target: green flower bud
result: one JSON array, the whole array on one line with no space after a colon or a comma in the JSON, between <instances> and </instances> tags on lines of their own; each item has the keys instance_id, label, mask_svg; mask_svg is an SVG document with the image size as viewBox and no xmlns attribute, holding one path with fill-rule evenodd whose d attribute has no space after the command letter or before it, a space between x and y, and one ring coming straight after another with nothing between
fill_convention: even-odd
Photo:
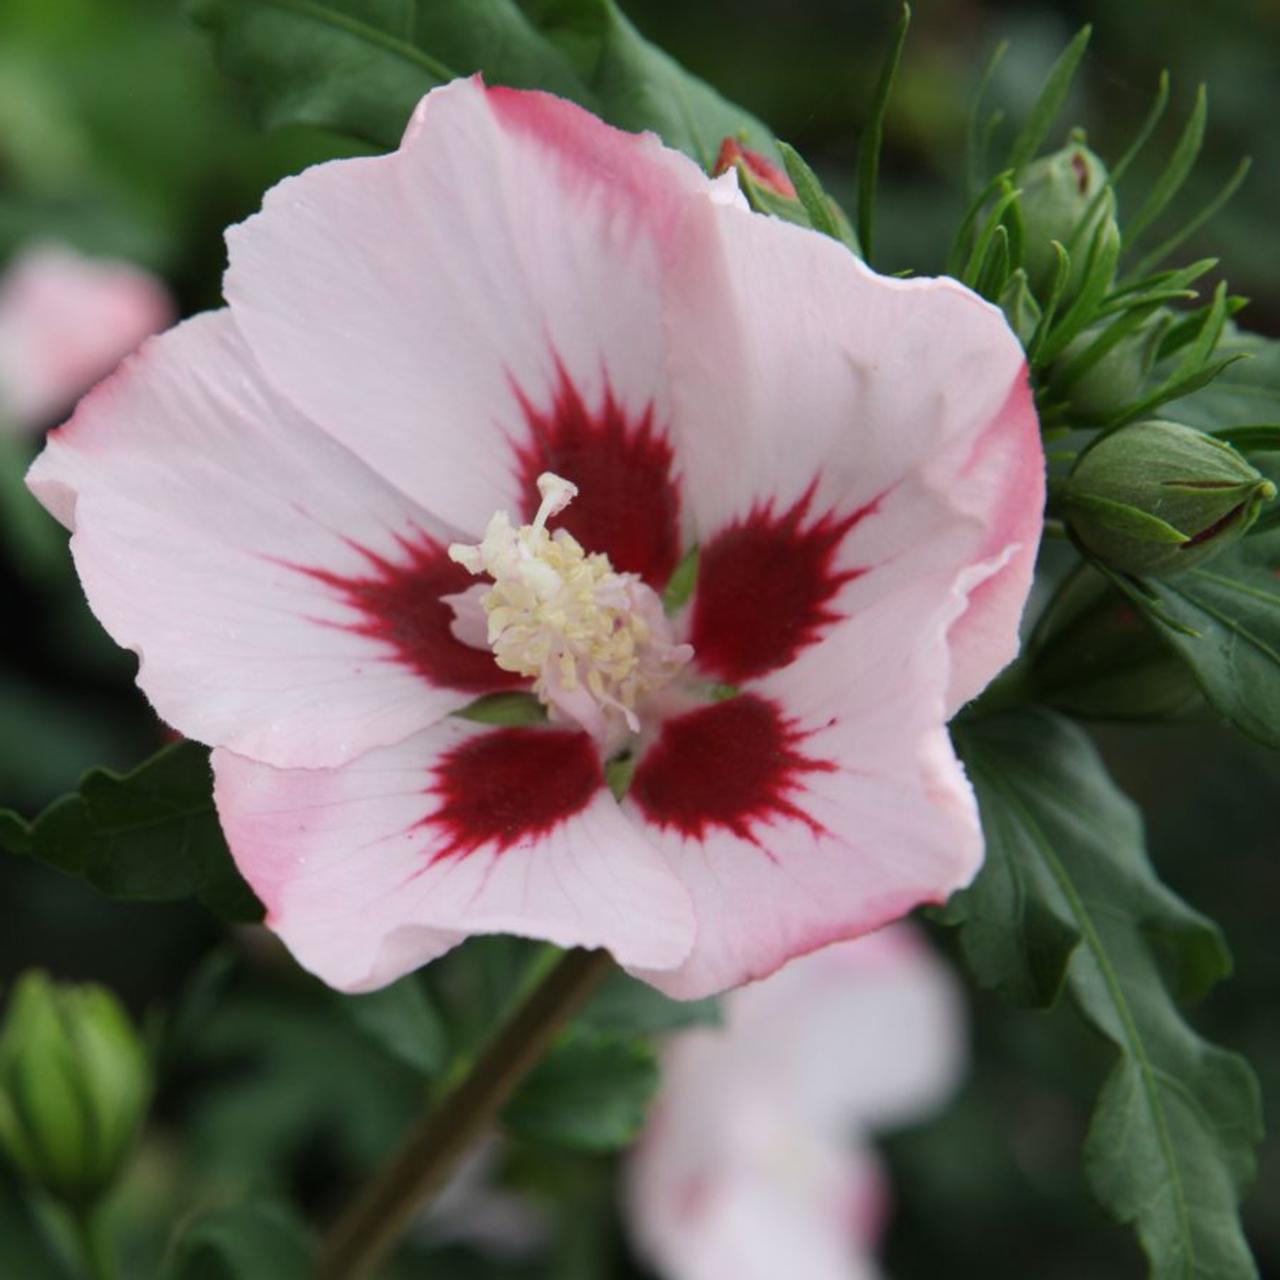
<instances>
[{"instance_id":1,"label":"green flower bud","mask_svg":"<svg viewBox=\"0 0 1280 1280\"><path fill-rule=\"evenodd\" d=\"M23 1176L63 1202L79 1208L93 1204L111 1186L130 1152L146 1110L152 1088L148 1058L131 1021L115 996L101 987L56 984L41 972L28 972L15 984L0 1037L0 1147Z\"/></svg>"},{"instance_id":2,"label":"green flower bud","mask_svg":"<svg viewBox=\"0 0 1280 1280\"><path fill-rule=\"evenodd\" d=\"M1049 385L1055 396L1069 402L1073 421L1101 424L1119 414L1137 401L1157 357L1161 343L1172 321L1170 313L1162 312L1151 318L1146 325L1123 339L1085 369L1079 369L1079 360L1101 333L1101 327L1086 330L1071 342L1049 372Z\"/></svg>"},{"instance_id":3,"label":"green flower bud","mask_svg":"<svg viewBox=\"0 0 1280 1280\"><path fill-rule=\"evenodd\" d=\"M1024 236L1023 264L1032 288L1041 299L1047 295L1055 274L1057 257L1051 242L1055 240L1070 250L1071 270L1061 303L1068 304L1079 291L1092 242L1101 227L1103 239L1118 243L1119 237L1113 196L1108 191L1085 224L1081 225L1094 199L1109 179L1105 164L1080 142L1073 142L1063 149L1029 163L1017 177Z\"/></svg>"},{"instance_id":4,"label":"green flower bud","mask_svg":"<svg viewBox=\"0 0 1280 1280\"><path fill-rule=\"evenodd\" d=\"M1166 578L1204 562L1240 538L1258 517L1262 504L1276 497L1276 487L1228 444L1183 425L1150 420L1104 435L1080 456L1064 489L1063 508L1068 524L1078 541L1107 565L1126 573Z\"/></svg>"},{"instance_id":5,"label":"green flower bud","mask_svg":"<svg viewBox=\"0 0 1280 1280\"><path fill-rule=\"evenodd\" d=\"M998 301L1010 327L1025 347L1030 343L1042 314L1041 307L1030 289L1026 270L1019 268L1012 272Z\"/></svg>"}]
</instances>

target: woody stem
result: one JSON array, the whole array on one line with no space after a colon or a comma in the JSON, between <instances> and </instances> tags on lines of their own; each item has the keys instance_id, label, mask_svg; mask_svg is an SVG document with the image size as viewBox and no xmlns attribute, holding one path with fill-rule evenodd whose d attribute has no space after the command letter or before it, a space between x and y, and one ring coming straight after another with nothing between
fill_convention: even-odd
<instances>
[{"instance_id":1,"label":"woody stem","mask_svg":"<svg viewBox=\"0 0 1280 1280\"><path fill-rule=\"evenodd\" d=\"M370 1275L434 1192L439 1191L464 1153L495 1118L526 1074L540 1061L557 1035L610 970L613 961L606 951L567 951L483 1049L467 1076L419 1121L403 1143L339 1219L323 1244L317 1280L359 1280Z\"/></svg>"}]
</instances>

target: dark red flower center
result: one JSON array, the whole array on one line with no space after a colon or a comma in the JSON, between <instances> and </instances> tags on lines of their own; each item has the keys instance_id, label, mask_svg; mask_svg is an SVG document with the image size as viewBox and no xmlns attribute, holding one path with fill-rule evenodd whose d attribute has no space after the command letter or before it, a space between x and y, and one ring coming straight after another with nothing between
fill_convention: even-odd
<instances>
[{"instance_id":1,"label":"dark red flower center","mask_svg":"<svg viewBox=\"0 0 1280 1280\"><path fill-rule=\"evenodd\" d=\"M680 495L672 475L673 455L669 441L655 424L652 404L637 415L629 415L606 384L601 403L593 410L586 403L558 360L557 384L549 407L539 408L517 389L527 426L527 438L516 443L518 488L524 499L524 518L531 521L537 509L537 475L549 470L578 486L578 495L570 506L549 525L567 529L587 551L607 554L615 570L635 573L657 590L663 587L680 558Z\"/></svg>"},{"instance_id":2,"label":"dark red flower center","mask_svg":"<svg viewBox=\"0 0 1280 1280\"><path fill-rule=\"evenodd\" d=\"M694 710L664 723L660 737L638 765L629 792L649 821L700 841L714 828L725 828L741 839L758 843L758 829L782 818L800 820L816 831L823 830L799 804L806 774L835 771L835 764L805 755L800 749L805 736L772 702L750 693Z\"/></svg>"},{"instance_id":3,"label":"dark red flower center","mask_svg":"<svg viewBox=\"0 0 1280 1280\"><path fill-rule=\"evenodd\" d=\"M587 806L604 782L602 767L592 738L577 730L504 727L471 737L446 752L434 769L434 779L427 792L439 800L436 809L419 825L434 829L436 840L432 863L453 857L464 857L481 848L492 847L497 853L532 845Z\"/></svg>"},{"instance_id":4,"label":"dark red flower center","mask_svg":"<svg viewBox=\"0 0 1280 1280\"><path fill-rule=\"evenodd\" d=\"M841 518L829 512L816 519L810 517L813 486L787 512L774 513L772 502L756 506L746 518L725 528L702 547L690 634L696 661L703 670L733 685L788 665L802 649L818 640L824 627L840 619L831 602L842 587L865 571L857 568L841 569L836 567L842 542L861 520L875 511L879 499Z\"/></svg>"},{"instance_id":5,"label":"dark red flower center","mask_svg":"<svg viewBox=\"0 0 1280 1280\"><path fill-rule=\"evenodd\" d=\"M369 565L368 573L345 576L324 569L304 568L303 572L337 591L346 603L361 616L345 626L353 632L385 643L395 659L433 684L473 694L523 687L527 683L521 676L498 668L491 652L470 647L457 640L451 630L455 612L441 597L466 591L476 582L464 568L448 559L447 548L423 532L413 539L399 539L404 557L392 560L358 547Z\"/></svg>"}]
</instances>

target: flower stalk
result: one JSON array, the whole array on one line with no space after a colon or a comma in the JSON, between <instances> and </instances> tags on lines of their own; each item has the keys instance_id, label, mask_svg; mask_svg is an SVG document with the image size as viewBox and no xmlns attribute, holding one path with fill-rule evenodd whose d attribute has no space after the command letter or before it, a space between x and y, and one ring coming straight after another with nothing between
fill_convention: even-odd
<instances>
[{"instance_id":1,"label":"flower stalk","mask_svg":"<svg viewBox=\"0 0 1280 1280\"><path fill-rule=\"evenodd\" d=\"M433 1193L440 1190L462 1156L492 1121L523 1079L542 1058L562 1028L590 996L612 967L608 952L576 949L565 953L480 1054L469 1074L426 1115L342 1216L324 1243L317 1280L357 1280L370 1275Z\"/></svg>"}]
</instances>

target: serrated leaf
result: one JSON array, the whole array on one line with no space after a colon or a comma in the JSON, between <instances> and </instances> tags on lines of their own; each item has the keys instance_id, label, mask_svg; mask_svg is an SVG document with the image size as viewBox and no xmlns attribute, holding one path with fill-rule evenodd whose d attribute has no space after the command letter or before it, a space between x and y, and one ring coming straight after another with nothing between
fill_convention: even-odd
<instances>
[{"instance_id":1,"label":"serrated leaf","mask_svg":"<svg viewBox=\"0 0 1280 1280\"><path fill-rule=\"evenodd\" d=\"M1139 580L1115 576L1114 581L1190 669L1211 704L1245 733L1273 749L1280 746L1280 530L1248 537L1201 566L1172 578Z\"/></svg>"},{"instance_id":2,"label":"serrated leaf","mask_svg":"<svg viewBox=\"0 0 1280 1280\"><path fill-rule=\"evenodd\" d=\"M1154 945L1174 959L1179 990L1195 996L1229 971L1230 961L1218 930L1157 880L1144 851L1141 819L1135 807L1116 789L1085 733L1050 712L1024 710L958 726L957 743L978 795L987 841L987 862L974 885L951 908L948 919L961 927L962 944L980 979L1016 995L1046 996L1060 977L1081 1015L1114 1046L1118 1058L1101 1092L1085 1147L1086 1172L1096 1196L1120 1220L1134 1225L1150 1260L1152 1280L1248 1280L1257 1274L1238 1220L1238 1199L1251 1177L1261 1126L1256 1082L1245 1061L1202 1040L1182 1018L1158 965ZM1000 912L1011 906L1003 932L996 926Z\"/></svg>"},{"instance_id":3,"label":"serrated leaf","mask_svg":"<svg viewBox=\"0 0 1280 1280\"><path fill-rule=\"evenodd\" d=\"M521 6L513 0L188 0L193 17L212 32L220 63L229 75L246 83L259 118L268 126L301 123L331 128L386 149L396 146L415 103L429 90L456 77L482 72L490 83L547 90L576 101L619 127L634 130L651 129L709 169L724 138L732 136L772 154L773 137L759 120L728 102L642 37L610 0L546 0Z\"/></svg>"},{"instance_id":4,"label":"serrated leaf","mask_svg":"<svg viewBox=\"0 0 1280 1280\"><path fill-rule=\"evenodd\" d=\"M190 741L170 745L127 774L101 769L92 770L81 780L77 791L57 800L30 824L26 852L34 858L81 877L109 896L128 900L163 901L194 897L223 918L245 921L261 919L262 908L237 871L223 837L214 807L207 749Z\"/></svg>"},{"instance_id":5,"label":"serrated leaf","mask_svg":"<svg viewBox=\"0 0 1280 1280\"><path fill-rule=\"evenodd\" d=\"M530 1074L503 1111L502 1120L509 1131L522 1138L587 1151L609 1151L625 1146L637 1136L644 1122L647 1106L661 1079L655 1053L644 1040L574 1031L557 1044Z\"/></svg>"},{"instance_id":6,"label":"serrated leaf","mask_svg":"<svg viewBox=\"0 0 1280 1280\"><path fill-rule=\"evenodd\" d=\"M339 999L344 1013L365 1036L394 1058L424 1075L431 1076L441 1071L447 1063L449 1048L447 1030L441 1017L416 974L411 974L377 991Z\"/></svg>"},{"instance_id":7,"label":"serrated leaf","mask_svg":"<svg viewBox=\"0 0 1280 1280\"><path fill-rule=\"evenodd\" d=\"M273 1204L249 1203L201 1215L182 1231L163 1274L165 1280L308 1280L316 1274L315 1246L304 1227L286 1210Z\"/></svg>"}]
</instances>

